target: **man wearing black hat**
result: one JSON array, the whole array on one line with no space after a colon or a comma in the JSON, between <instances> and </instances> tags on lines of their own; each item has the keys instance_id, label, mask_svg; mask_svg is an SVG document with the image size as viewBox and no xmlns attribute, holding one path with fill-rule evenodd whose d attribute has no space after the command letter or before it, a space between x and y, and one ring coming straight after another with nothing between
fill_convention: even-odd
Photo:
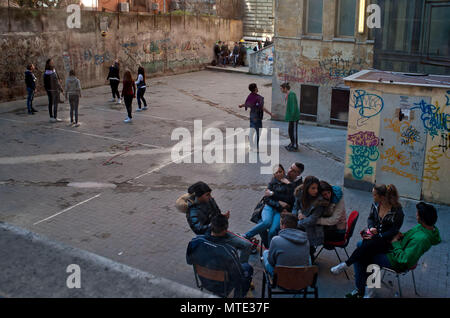
<instances>
[{"instance_id":1,"label":"man wearing black hat","mask_svg":"<svg viewBox=\"0 0 450 318\"><path fill-rule=\"evenodd\" d=\"M211 232L211 221L213 217L222 214L215 200L211 195L212 189L205 183L200 181L189 187L188 192L191 196L191 198L188 202L188 209L186 216L189 225L195 234L199 235L203 235ZM252 243L228 231L226 238L227 244L229 244L240 251L240 259L241 263L247 263L251 252ZM223 215L229 218L230 214L229 210Z\"/></svg>"}]
</instances>

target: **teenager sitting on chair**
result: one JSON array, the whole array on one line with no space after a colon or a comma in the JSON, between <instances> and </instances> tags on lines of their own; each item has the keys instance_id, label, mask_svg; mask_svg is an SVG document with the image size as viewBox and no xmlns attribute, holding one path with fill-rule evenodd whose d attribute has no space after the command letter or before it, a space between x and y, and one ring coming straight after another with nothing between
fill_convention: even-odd
<instances>
[{"instance_id":1,"label":"teenager sitting on chair","mask_svg":"<svg viewBox=\"0 0 450 318\"><path fill-rule=\"evenodd\" d=\"M247 263L241 263L237 251L233 246L229 244L228 231L228 217L219 213L211 219L211 232L208 232L204 235L200 235L193 239L188 245L186 257L188 265L196 264L214 270L226 271L229 276L228 294L235 287L234 298L244 298L251 286L253 271L253 267ZM203 285L206 289L217 294L221 294L224 290L223 283L214 281L200 277Z\"/></svg>"},{"instance_id":2,"label":"teenager sitting on chair","mask_svg":"<svg viewBox=\"0 0 450 318\"><path fill-rule=\"evenodd\" d=\"M273 277L274 267L279 266L309 266L311 262L309 254L310 250L306 232L297 229L297 223L298 221L296 216L292 214L282 214L280 222L280 233L272 239L269 250L264 250L263 257L264 265L267 272Z\"/></svg>"},{"instance_id":3,"label":"teenager sitting on chair","mask_svg":"<svg viewBox=\"0 0 450 318\"><path fill-rule=\"evenodd\" d=\"M388 253L378 254L372 257L354 263L355 275L355 281L356 289L345 297L360 297L365 295L366 299L373 296L374 288L366 288L367 275L366 270L368 265L372 264L376 264L382 267L392 269L398 272L403 272L408 270L415 266L424 253L428 251L433 245L438 245L441 241L439 230L435 225L437 218L437 213L435 207L426 203L420 202L417 206L416 217L418 224L410 230L403 234L399 232L392 240L392 248Z\"/></svg>"}]
</instances>

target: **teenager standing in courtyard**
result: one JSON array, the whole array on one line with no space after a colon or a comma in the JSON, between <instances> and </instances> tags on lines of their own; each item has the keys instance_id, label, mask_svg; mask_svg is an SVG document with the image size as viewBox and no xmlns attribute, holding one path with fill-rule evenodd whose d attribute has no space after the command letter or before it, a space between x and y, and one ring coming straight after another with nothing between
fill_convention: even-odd
<instances>
[{"instance_id":1,"label":"teenager standing in courtyard","mask_svg":"<svg viewBox=\"0 0 450 318\"><path fill-rule=\"evenodd\" d=\"M132 120L132 104L133 100L136 96L136 87L135 83L132 78L131 71L127 70L124 75L123 83L122 96L124 100L127 111L128 117L123 121L126 123L130 123Z\"/></svg>"},{"instance_id":2,"label":"teenager standing in courtyard","mask_svg":"<svg viewBox=\"0 0 450 318\"><path fill-rule=\"evenodd\" d=\"M300 112L297 97L295 93L290 91L290 87L289 83L285 83L281 85L281 90L286 96L286 112L285 119L289 124L289 135L291 143L285 148L289 151L298 151L298 122L300 119Z\"/></svg>"},{"instance_id":3,"label":"teenager standing in courtyard","mask_svg":"<svg viewBox=\"0 0 450 318\"><path fill-rule=\"evenodd\" d=\"M246 100L245 104L239 105L239 108L245 107L245 110L250 107L250 134L249 138L250 146L251 151L259 151L259 147L260 131L262 129L262 125L263 113L265 112L272 117L272 113L267 110L264 106L264 98L257 93L259 92L256 84L252 82L249 86L250 93ZM254 144L254 136L256 132L256 150Z\"/></svg>"},{"instance_id":4,"label":"teenager standing in courtyard","mask_svg":"<svg viewBox=\"0 0 450 318\"><path fill-rule=\"evenodd\" d=\"M137 111L141 111L141 99L144 105L143 110L147 110L147 103L144 97L145 91L146 91L145 70L143 67L139 67L138 70L138 77L135 83L137 87L137 97L138 107Z\"/></svg>"}]
</instances>

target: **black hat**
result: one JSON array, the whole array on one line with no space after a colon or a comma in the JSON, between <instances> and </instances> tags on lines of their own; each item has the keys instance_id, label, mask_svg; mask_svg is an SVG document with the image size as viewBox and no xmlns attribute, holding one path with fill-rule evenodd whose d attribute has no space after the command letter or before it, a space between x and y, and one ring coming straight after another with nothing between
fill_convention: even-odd
<instances>
[{"instance_id":1,"label":"black hat","mask_svg":"<svg viewBox=\"0 0 450 318\"><path fill-rule=\"evenodd\" d=\"M421 202L416 205L420 219L427 225L430 226L434 226L437 220L437 212L434 206L431 205L423 202Z\"/></svg>"},{"instance_id":2,"label":"black hat","mask_svg":"<svg viewBox=\"0 0 450 318\"><path fill-rule=\"evenodd\" d=\"M204 194L212 191L210 187L205 183L201 181L198 182L192 185L188 188L188 193L191 194L195 194L196 197L200 197Z\"/></svg>"}]
</instances>

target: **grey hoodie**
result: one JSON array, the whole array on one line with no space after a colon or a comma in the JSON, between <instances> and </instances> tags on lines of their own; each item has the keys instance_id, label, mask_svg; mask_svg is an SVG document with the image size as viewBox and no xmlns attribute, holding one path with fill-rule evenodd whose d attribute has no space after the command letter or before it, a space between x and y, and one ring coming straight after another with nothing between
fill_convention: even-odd
<instances>
[{"instance_id":1,"label":"grey hoodie","mask_svg":"<svg viewBox=\"0 0 450 318\"><path fill-rule=\"evenodd\" d=\"M65 87L66 99L67 97L67 95L76 95L81 96L81 87L80 82L77 78L73 76L69 76L66 80Z\"/></svg>"},{"instance_id":2,"label":"grey hoodie","mask_svg":"<svg viewBox=\"0 0 450 318\"><path fill-rule=\"evenodd\" d=\"M310 266L310 255L309 244L306 232L296 229L282 229L277 236L273 238L270 244L268 260L271 265L275 267L276 265L285 266Z\"/></svg>"}]
</instances>

